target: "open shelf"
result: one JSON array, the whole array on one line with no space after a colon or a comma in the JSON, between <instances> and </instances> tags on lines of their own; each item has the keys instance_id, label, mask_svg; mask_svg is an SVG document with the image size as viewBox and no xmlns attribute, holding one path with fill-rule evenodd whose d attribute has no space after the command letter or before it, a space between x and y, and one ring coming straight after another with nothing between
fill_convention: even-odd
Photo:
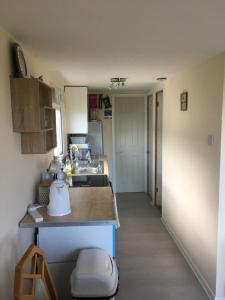
<instances>
[{"instance_id":1,"label":"open shelf","mask_svg":"<svg viewBox=\"0 0 225 300\"><path fill-rule=\"evenodd\" d=\"M54 123L55 117L54 119L55 109L48 107L44 107L42 108L41 119L41 128L44 129L48 129L53 128Z\"/></svg>"},{"instance_id":2,"label":"open shelf","mask_svg":"<svg viewBox=\"0 0 225 300\"><path fill-rule=\"evenodd\" d=\"M52 88L51 88L44 83L43 82L39 82L39 97L40 107L52 107Z\"/></svg>"}]
</instances>

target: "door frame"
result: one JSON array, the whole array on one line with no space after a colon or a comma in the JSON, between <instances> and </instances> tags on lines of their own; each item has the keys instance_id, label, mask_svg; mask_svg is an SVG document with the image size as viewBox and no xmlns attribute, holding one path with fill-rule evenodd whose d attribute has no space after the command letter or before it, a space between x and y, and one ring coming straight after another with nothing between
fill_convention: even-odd
<instances>
[{"instance_id":1,"label":"door frame","mask_svg":"<svg viewBox=\"0 0 225 300\"><path fill-rule=\"evenodd\" d=\"M147 157L146 153L147 145L147 133L146 135L147 129L147 103L147 95L145 94L112 94L112 131L113 159L113 182L112 182L114 194L115 193L117 192L116 181L116 157L115 138L115 102L116 97L143 97L144 101L145 112L144 115L144 151L143 155L144 159L144 179L145 177L144 187L145 193L147 190L147 179L146 175L147 169Z\"/></svg>"},{"instance_id":2,"label":"door frame","mask_svg":"<svg viewBox=\"0 0 225 300\"><path fill-rule=\"evenodd\" d=\"M161 207L157 205L157 200L156 202L157 196L157 177L158 171L157 173L158 161L158 157L157 153L158 147L158 128L158 95L162 93L163 95L163 88L155 93L155 163L154 170L155 168L154 181L154 205L159 207Z\"/></svg>"},{"instance_id":3,"label":"door frame","mask_svg":"<svg viewBox=\"0 0 225 300\"><path fill-rule=\"evenodd\" d=\"M151 93L147 95L146 112L146 154L146 179L147 183L146 187L146 191L151 200L152 204L154 202L154 195L153 196L153 197L150 197L149 191L150 185L150 155L153 155L153 169L154 167L155 162L154 153L154 127L153 125L152 132L150 132L150 110L149 112L150 106L150 101L152 101L153 117L152 115L153 119L152 121L154 125L154 117L155 119L154 112L154 93ZM153 143L153 153L150 152L150 136L152 133L153 139L152 138ZM154 178L153 178L152 178L153 182L153 188L154 190ZM153 190L153 195L154 193L154 191ZM153 173L153 177L154 177L154 175Z\"/></svg>"},{"instance_id":4,"label":"door frame","mask_svg":"<svg viewBox=\"0 0 225 300\"><path fill-rule=\"evenodd\" d=\"M146 177L147 183L146 190L148 195L149 195L149 191L150 171L150 151L149 147L150 139L150 128L149 124L150 118L149 110L150 106L150 97L153 97L153 95L148 95L147 98L147 103L146 108L147 112L146 123L147 123L146 128L147 126L146 133L146 145L147 143L146 150L146 175L147 173Z\"/></svg>"}]
</instances>

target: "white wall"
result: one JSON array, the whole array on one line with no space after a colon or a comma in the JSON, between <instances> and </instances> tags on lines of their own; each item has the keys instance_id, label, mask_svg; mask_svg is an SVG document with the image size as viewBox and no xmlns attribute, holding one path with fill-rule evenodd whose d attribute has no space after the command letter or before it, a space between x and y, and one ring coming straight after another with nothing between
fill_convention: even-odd
<instances>
[{"instance_id":1,"label":"white wall","mask_svg":"<svg viewBox=\"0 0 225 300\"><path fill-rule=\"evenodd\" d=\"M9 77L11 73L10 43L14 39L0 28L0 120L0 138L1 142L0 153L1 178L0 183L1 194L0 197L0 265L0 300L9 300L13 299L14 268L24 250L21 246L22 242L21 232L18 228L18 223L25 213L27 205L35 200L35 186L39 179L40 173L49 163L52 153L45 155L21 155L20 133L14 133L12 127L11 99L10 94L10 84ZM35 76L43 74L46 82L59 85L59 81L54 78L47 73L45 68L26 50L25 55L30 72ZM31 236L27 235L28 244Z\"/></svg>"},{"instance_id":2,"label":"white wall","mask_svg":"<svg viewBox=\"0 0 225 300\"><path fill-rule=\"evenodd\" d=\"M224 67L224 55L220 55L193 69L181 74L178 74L166 82L164 90L163 137L163 219L191 259L205 280L209 288L214 292L216 288L216 265L217 243L218 206L219 192L220 146L221 122L223 89ZM180 112L180 95L184 90L188 90L189 104L189 108L187 112ZM208 146L207 142L209 133L214 135L214 145Z\"/></svg>"}]
</instances>

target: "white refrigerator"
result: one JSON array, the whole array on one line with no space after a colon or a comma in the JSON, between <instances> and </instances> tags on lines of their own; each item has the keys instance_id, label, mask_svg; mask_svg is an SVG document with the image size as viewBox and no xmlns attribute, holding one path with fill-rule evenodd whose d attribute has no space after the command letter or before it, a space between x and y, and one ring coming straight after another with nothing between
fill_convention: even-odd
<instances>
[{"instance_id":1,"label":"white refrigerator","mask_svg":"<svg viewBox=\"0 0 225 300\"><path fill-rule=\"evenodd\" d=\"M87 141L91 150L91 155L103 155L103 134L102 121L93 120L88 122L88 130Z\"/></svg>"}]
</instances>

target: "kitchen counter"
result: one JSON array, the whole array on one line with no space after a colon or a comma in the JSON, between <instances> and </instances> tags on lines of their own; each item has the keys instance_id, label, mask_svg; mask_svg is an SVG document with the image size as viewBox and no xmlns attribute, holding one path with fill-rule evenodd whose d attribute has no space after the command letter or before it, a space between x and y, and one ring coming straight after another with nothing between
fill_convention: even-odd
<instances>
[{"instance_id":1,"label":"kitchen counter","mask_svg":"<svg viewBox=\"0 0 225 300\"><path fill-rule=\"evenodd\" d=\"M20 230L25 235L29 234L29 238L24 237L24 241L29 240L33 235L33 241L44 253L54 277L59 279L57 285L62 299L70 299L70 275L76 263L77 257L81 249L94 248L101 248L114 258L116 257L116 237L119 224L116 202L116 198L110 186L96 186L94 187L79 187L69 188L70 199L71 203L71 213L67 215L59 217L48 216L47 212L47 208L42 208L38 209L44 218L43 222L35 223L28 213L19 223ZM108 165L106 157L99 158L104 161L104 174L108 175Z\"/></svg>"},{"instance_id":2,"label":"kitchen counter","mask_svg":"<svg viewBox=\"0 0 225 300\"><path fill-rule=\"evenodd\" d=\"M41 208L37 210L42 214L44 219L43 222L35 223L28 213L27 213L18 225L23 228L56 227L74 226L107 225L118 225L116 202L112 192L111 187L83 187L73 188L69 189L71 205L71 213L65 216L57 217L48 216L46 208Z\"/></svg>"}]
</instances>

